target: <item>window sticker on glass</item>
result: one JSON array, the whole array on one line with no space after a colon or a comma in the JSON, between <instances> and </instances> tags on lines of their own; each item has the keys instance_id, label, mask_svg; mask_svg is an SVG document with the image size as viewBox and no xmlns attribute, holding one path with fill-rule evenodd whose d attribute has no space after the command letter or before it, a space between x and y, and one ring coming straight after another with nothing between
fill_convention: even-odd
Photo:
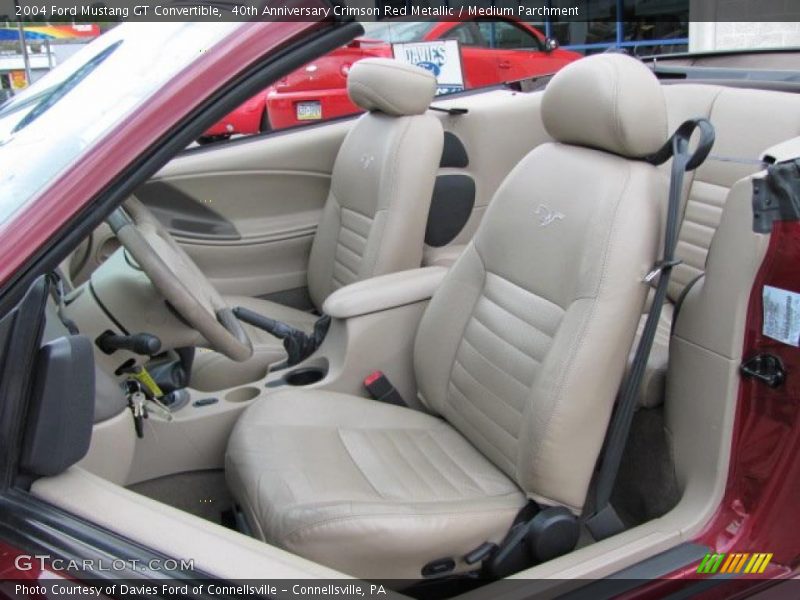
<instances>
[{"instance_id":1,"label":"window sticker on glass","mask_svg":"<svg viewBox=\"0 0 800 600\"><path fill-rule=\"evenodd\" d=\"M392 46L394 58L401 62L418 66L431 72L437 78L437 95L443 95L464 90L464 79L461 58L460 46L457 40L444 40L415 43L397 43Z\"/></svg>"},{"instance_id":2,"label":"window sticker on glass","mask_svg":"<svg viewBox=\"0 0 800 600\"><path fill-rule=\"evenodd\" d=\"M800 347L800 294L770 286L764 286L763 293L763 334L768 337L796 347Z\"/></svg>"}]
</instances>

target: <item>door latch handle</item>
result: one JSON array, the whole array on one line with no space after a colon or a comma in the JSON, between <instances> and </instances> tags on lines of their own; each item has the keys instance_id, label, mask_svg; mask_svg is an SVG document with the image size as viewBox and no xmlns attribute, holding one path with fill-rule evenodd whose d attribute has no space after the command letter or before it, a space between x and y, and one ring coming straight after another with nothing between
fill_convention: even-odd
<instances>
[{"instance_id":1,"label":"door latch handle","mask_svg":"<svg viewBox=\"0 0 800 600\"><path fill-rule=\"evenodd\" d=\"M780 358L774 355L765 353L753 356L742 363L740 367L740 372L743 377L758 379L770 387L776 388L784 383L786 376L785 370L782 362Z\"/></svg>"}]
</instances>

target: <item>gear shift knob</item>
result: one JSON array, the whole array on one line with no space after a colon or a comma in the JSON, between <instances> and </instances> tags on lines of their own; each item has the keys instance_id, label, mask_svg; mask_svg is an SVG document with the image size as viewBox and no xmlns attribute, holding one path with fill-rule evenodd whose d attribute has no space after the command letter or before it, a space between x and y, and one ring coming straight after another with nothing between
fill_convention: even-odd
<instances>
[{"instance_id":1,"label":"gear shift knob","mask_svg":"<svg viewBox=\"0 0 800 600\"><path fill-rule=\"evenodd\" d=\"M237 318L244 322L268 332L278 338L283 340L283 345L288 355L286 366L292 366L300 362L309 356L317 349L324 339L330 324L330 319L329 315L324 315L315 322L314 329L311 335L288 324L266 317L244 307L235 307L232 312Z\"/></svg>"}]
</instances>

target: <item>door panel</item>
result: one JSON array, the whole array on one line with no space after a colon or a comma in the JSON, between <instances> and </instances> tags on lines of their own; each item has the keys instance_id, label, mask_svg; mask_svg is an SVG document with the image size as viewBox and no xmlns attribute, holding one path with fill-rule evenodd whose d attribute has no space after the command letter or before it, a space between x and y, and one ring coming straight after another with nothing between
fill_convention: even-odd
<instances>
[{"instance_id":1,"label":"door panel","mask_svg":"<svg viewBox=\"0 0 800 600\"><path fill-rule=\"evenodd\" d=\"M491 53L495 57L500 81L514 81L545 73L555 72L564 62L553 57L551 53L544 52L540 40L530 32L519 25L509 21L488 21L482 20L477 23L482 35L492 49Z\"/></svg>"},{"instance_id":2,"label":"door panel","mask_svg":"<svg viewBox=\"0 0 800 600\"><path fill-rule=\"evenodd\" d=\"M557 51L549 53L539 50L520 49L522 50L509 50L500 52L505 56L505 60L512 66L509 70L511 75L511 80L518 80L548 73L555 73L570 61Z\"/></svg>"},{"instance_id":3,"label":"door panel","mask_svg":"<svg viewBox=\"0 0 800 600\"><path fill-rule=\"evenodd\" d=\"M504 72L499 72L497 61L493 51L486 48L465 46L461 48L462 58L462 65L464 72L465 82L467 88L478 88L496 84L504 80Z\"/></svg>"},{"instance_id":4,"label":"door panel","mask_svg":"<svg viewBox=\"0 0 800 600\"><path fill-rule=\"evenodd\" d=\"M352 122L344 121L188 150L174 159L137 191L137 196L149 206L222 293L259 296L306 286L307 259L323 206L328 194L333 166L339 148Z\"/></svg>"}]
</instances>

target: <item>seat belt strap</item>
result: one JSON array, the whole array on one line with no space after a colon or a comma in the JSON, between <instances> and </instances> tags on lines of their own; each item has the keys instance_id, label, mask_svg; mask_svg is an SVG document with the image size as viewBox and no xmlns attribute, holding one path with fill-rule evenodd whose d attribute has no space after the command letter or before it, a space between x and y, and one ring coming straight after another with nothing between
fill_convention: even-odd
<instances>
[{"instance_id":1,"label":"seat belt strap","mask_svg":"<svg viewBox=\"0 0 800 600\"><path fill-rule=\"evenodd\" d=\"M645 280L648 284L658 276L655 293L631 367L620 388L620 398L607 433L605 450L595 489L594 513L584 523L597 541L623 531L624 525L610 502L612 492L626 444L642 380L654 339L663 305L666 299L671 271L679 262L674 255L680 227L681 202L684 174L697 168L707 158L713 145L715 136L713 126L706 118L689 119L681 125L663 147L645 160L654 165L660 165L673 158L671 171L663 254ZM690 138L697 129L700 135L696 149L690 152Z\"/></svg>"},{"instance_id":2,"label":"seat belt strap","mask_svg":"<svg viewBox=\"0 0 800 600\"><path fill-rule=\"evenodd\" d=\"M76 323L67 317L65 312L66 304L66 296L71 291L71 287L67 283L61 269L57 267L47 275L51 285L51 294L56 306L56 314L62 323L73 336L79 333Z\"/></svg>"}]
</instances>

